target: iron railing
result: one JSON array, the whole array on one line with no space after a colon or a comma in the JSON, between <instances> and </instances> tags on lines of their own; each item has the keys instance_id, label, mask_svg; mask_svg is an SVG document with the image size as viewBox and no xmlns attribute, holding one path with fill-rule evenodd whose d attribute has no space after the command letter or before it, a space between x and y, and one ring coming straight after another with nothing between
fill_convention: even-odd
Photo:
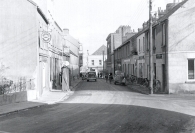
<instances>
[{"instance_id":1,"label":"iron railing","mask_svg":"<svg viewBox=\"0 0 195 133\"><path fill-rule=\"evenodd\" d=\"M34 79L31 79L28 81L27 82L25 77L21 78L19 78L17 82L14 83L12 80L9 80L5 78L2 78L0 81L0 95L12 93L25 91L29 90L33 90L34 88L32 82Z\"/></svg>"}]
</instances>

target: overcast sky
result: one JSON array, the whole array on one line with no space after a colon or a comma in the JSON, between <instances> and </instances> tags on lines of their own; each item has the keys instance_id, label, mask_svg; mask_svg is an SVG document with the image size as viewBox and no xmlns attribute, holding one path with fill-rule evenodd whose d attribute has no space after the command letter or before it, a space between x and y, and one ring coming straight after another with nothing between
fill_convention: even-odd
<instances>
[{"instance_id":1,"label":"overcast sky","mask_svg":"<svg viewBox=\"0 0 195 133\"><path fill-rule=\"evenodd\" d=\"M63 28L68 28L71 34L75 39L79 39L83 46L83 51L86 55L87 50L89 50L89 54L91 54L95 51L102 45L106 45L106 39L109 33L114 33L120 25L128 25L137 32L137 29L142 27L142 23L148 20L149 0L55 0L55 18L59 25ZM166 4L174 0L153 0L153 11L157 10L158 7L165 8Z\"/></svg>"}]
</instances>

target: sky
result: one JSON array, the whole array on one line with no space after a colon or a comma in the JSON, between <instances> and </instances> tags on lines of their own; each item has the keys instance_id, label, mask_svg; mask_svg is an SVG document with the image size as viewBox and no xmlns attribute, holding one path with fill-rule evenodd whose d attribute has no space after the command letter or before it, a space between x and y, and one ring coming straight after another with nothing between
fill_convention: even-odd
<instances>
[{"instance_id":1,"label":"sky","mask_svg":"<svg viewBox=\"0 0 195 133\"><path fill-rule=\"evenodd\" d=\"M86 54L88 49L90 54L96 51L99 47L103 45L107 45L106 39L109 34L113 33L117 30L119 26L124 25L128 25L137 32L137 29L142 27L143 22L148 20L149 16L149 0L54 0L55 12L55 19L62 29L68 27L70 35L79 40L83 47L83 53ZM161 7L161 9L165 9L167 3L173 2L173 0L153 0L153 11L157 11L158 7Z\"/></svg>"}]
</instances>

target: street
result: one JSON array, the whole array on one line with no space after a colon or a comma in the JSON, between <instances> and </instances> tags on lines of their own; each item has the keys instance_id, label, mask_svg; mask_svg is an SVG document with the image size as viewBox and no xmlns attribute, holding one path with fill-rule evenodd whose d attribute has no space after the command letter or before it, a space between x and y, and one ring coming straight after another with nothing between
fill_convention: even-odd
<instances>
[{"instance_id":1,"label":"street","mask_svg":"<svg viewBox=\"0 0 195 133\"><path fill-rule=\"evenodd\" d=\"M107 83L102 79L98 79L97 82L88 82L84 79L75 89L75 93L60 103L32 109L0 117L0 133L50 133L76 133L74 132L83 133L133 133L142 132L151 133L151 132L158 133L176 133L180 132L185 133L190 133L195 131L195 117L194 99L185 98L182 100L178 99L180 98L161 95L146 95L131 91L127 86L116 85Z\"/></svg>"}]
</instances>

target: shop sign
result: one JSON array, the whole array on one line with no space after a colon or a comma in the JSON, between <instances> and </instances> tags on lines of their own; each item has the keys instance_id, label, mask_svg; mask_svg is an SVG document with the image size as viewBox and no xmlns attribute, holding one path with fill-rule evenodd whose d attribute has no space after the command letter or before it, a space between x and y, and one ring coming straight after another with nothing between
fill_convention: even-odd
<instances>
[{"instance_id":1,"label":"shop sign","mask_svg":"<svg viewBox=\"0 0 195 133\"><path fill-rule=\"evenodd\" d=\"M124 63L130 62L130 59L126 59L125 61L124 59Z\"/></svg>"},{"instance_id":2,"label":"shop sign","mask_svg":"<svg viewBox=\"0 0 195 133\"><path fill-rule=\"evenodd\" d=\"M144 56L139 56L139 59L144 59Z\"/></svg>"},{"instance_id":3,"label":"shop sign","mask_svg":"<svg viewBox=\"0 0 195 133\"><path fill-rule=\"evenodd\" d=\"M162 54L156 54L156 59L162 59Z\"/></svg>"},{"instance_id":4,"label":"shop sign","mask_svg":"<svg viewBox=\"0 0 195 133\"><path fill-rule=\"evenodd\" d=\"M51 34L48 32L44 31L42 34L42 39L45 43L49 43L51 40Z\"/></svg>"}]
</instances>

